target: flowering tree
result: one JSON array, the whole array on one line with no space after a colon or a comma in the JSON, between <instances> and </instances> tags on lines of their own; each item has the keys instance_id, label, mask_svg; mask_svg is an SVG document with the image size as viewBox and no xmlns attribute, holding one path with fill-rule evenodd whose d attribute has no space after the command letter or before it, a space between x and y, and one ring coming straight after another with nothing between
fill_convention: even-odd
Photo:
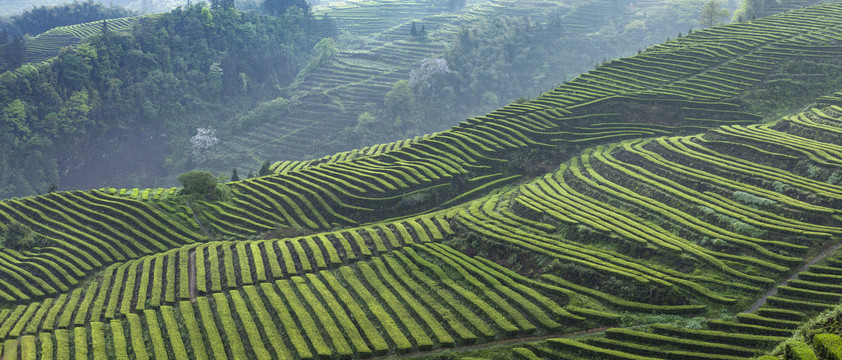
<instances>
[{"instance_id":1,"label":"flowering tree","mask_svg":"<svg viewBox=\"0 0 842 360\"><path fill-rule=\"evenodd\" d=\"M197 128L197 134L192 137L190 141L193 147L193 155L195 161L200 162L206 158L209 153L211 148L219 142L219 140L215 135L215 130L211 128Z\"/></svg>"},{"instance_id":2,"label":"flowering tree","mask_svg":"<svg viewBox=\"0 0 842 360\"><path fill-rule=\"evenodd\" d=\"M420 86L426 86L428 89L432 87L436 79L437 75L442 75L450 72L450 70L445 59L437 58L428 58L423 60L419 68L415 69L410 72L410 83L413 87Z\"/></svg>"},{"instance_id":3,"label":"flowering tree","mask_svg":"<svg viewBox=\"0 0 842 360\"><path fill-rule=\"evenodd\" d=\"M410 85L421 93L428 92L430 97L430 103L436 97L436 90L435 83L441 76L450 72L450 70L445 59L437 58L428 58L423 60L419 68L410 71Z\"/></svg>"}]
</instances>

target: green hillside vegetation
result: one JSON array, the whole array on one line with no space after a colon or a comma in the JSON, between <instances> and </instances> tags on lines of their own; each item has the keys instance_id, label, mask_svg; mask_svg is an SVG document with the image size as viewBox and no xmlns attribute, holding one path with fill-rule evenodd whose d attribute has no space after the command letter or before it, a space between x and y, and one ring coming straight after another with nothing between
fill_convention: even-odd
<instances>
[{"instance_id":1,"label":"green hillside vegetation","mask_svg":"<svg viewBox=\"0 0 842 360\"><path fill-rule=\"evenodd\" d=\"M76 45L88 37L99 32L102 27L102 20L115 19L110 28L114 31L126 31L132 19L125 19L136 14L119 6L106 6L101 3L91 1L77 2L48 6L41 4L9 17L0 17L0 73L17 70L24 63L39 62L55 57L64 46ZM42 34L52 29L69 26L69 28ZM0 6L0 15L3 7L11 4L7 1Z\"/></svg>"},{"instance_id":2,"label":"green hillside vegetation","mask_svg":"<svg viewBox=\"0 0 842 360\"><path fill-rule=\"evenodd\" d=\"M317 6L314 13L332 19L340 30L333 56L321 58L317 66L302 72L285 101L267 103L236 119L232 126L237 131L199 165L217 172L228 172L230 163L258 165L264 158L271 157L293 160L310 159L401 137L409 138L448 128L460 120L502 106L523 95L533 96L608 59L629 54L698 26L701 2L640 2L629 8L622 2L603 0L578 3L574 6L555 2L513 1L493 1L469 6L457 11L421 16L434 9L431 4L383 0L333 6ZM430 73L426 81L413 81L411 72L423 73L422 64L434 59L446 61L449 72Z\"/></svg>"},{"instance_id":3,"label":"green hillside vegetation","mask_svg":"<svg viewBox=\"0 0 842 360\"><path fill-rule=\"evenodd\" d=\"M41 193L53 184L62 189L85 189L104 186L139 187L143 183L161 187L174 187L178 173L196 169L228 174L235 163L241 170L256 169L265 159L306 160L399 138L410 138L449 128L462 119L497 108L520 96L533 96L601 63L698 27L702 1L642 1L629 4L612 0L597 0L573 4L517 0L476 3L375 0L317 6L312 20L308 12L284 14L273 24L261 21L264 8L239 2L255 11L236 12L212 1L206 15L197 5L158 15L91 22L53 29L27 40L25 54L0 62L15 67L25 61L33 62L4 76L3 116L6 121L4 153L17 160L1 165L0 193L7 197ZM50 8L36 8L12 22L19 28L40 29L52 13L70 19L93 7L106 15L108 9L87 3ZM22 38L2 46L10 56L21 50ZM193 142L202 130L218 141ZM281 22L283 29L269 30Z\"/></svg>"},{"instance_id":4,"label":"green hillside vegetation","mask_svg":"<svg viewBox=\"0 0 842 360\"><path fill-rule=\"evenodd\" d=\"M102 160L125 164L125 174L161 174L164 153L186 151L187 161L204 153L191 154L189 136L168 138L168 134L195 134L197 128L212 128L215 122L254 105L265 96L277 95L277 88L289 83L309 56L314 43L319 23L312 20L307 9L297 9L278 16L266 16L224 8L211 9L197 5L167 13L139 18L113 20L57 28L40 35L28 43L27 58L37 62L59 50L57 57L48 62L27 64L15 71L0 74L0 92L10 95L0 98L0 148L5 155L0 165L0 194L7 196L35 193L58 179L60 171L64 178L72 168L97 165ZM100 177L109 178L123 170L112 168L99 168ZM78 41L83 38L88 40L74 48L60 48L68 41ZM143 154L134 150L142 147L156 149Z\"/></svg>"},{"instance_id":5,"label":"green hillside vegetation","mask_svg":"<svg viewBox=\"0 0 842 360\"><path fill-rule=\"evenodd\" d=\"M130 31L137 18L118 18L118 19L98 21L87 23L70 25L54 28L39 34L26 42L26 46L25 63L37 63L55 58L63 47L76 45L92 36L97 35L103 31L112 31L118 33L126 33Z\"/></svg>"},{"instance_id":6,"label":"green hillside vegetation","mask_svg":"<svg viewBox=\"0 0 842 360\"><path fill-rule=\"evenodd\" d=\"M430 358L697 359L750 359L773 349L809 318L840 303L842 168L842 97L840 75L842 4L823 4L764 18L702 30L644 50L639 55L610 61L529 101L515 102L485 115L470 118L449 130L308 161L279 161L268 166L274 174L221 184L208 173L185 174L185 189L116 189L63 192L0 201L0 352L4 358L294 358L367 358L381 356L426 356ZM783 345L790 353L832 353L838 346L838 336L808 336ZM461 351L467 345L494 346L501 340L513 341L509 347Z\"/></svg>"}]
</instances>

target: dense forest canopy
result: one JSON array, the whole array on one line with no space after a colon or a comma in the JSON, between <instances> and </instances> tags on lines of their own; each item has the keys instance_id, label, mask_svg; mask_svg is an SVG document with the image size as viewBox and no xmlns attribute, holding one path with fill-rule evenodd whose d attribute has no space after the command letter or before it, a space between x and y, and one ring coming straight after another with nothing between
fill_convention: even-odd
<instances>
[{"instance_id":1,"label":"dense forest canopy","mask_svg":"<svg viewBox=\"0 0 842 360\"><path fill-rule=\"evenodd\" d=\"M183 134L185 138L198 127L214 127L238 108L271 97L293 79L299 68L307 59L316 40L311 34L318 25L309 13L309 8L290 7L282 14L268 16L242 12L220 6L210 8L201 3L140 20L129 35L110 33L105 21L101 32L82 45L62 51L55 60L47 63L27 65L16 72L7 72L0 79L0 113L2 117L2 153L21 156L4 156L0 168L3 196L38 192L56 178L60 162L72 159L79 145L119 136L132 143L132 137L156 137L156 146L170 148L171 152L188 155L176 161L190 161L188 144L176 141L175 134ZM176 163L170 167L184 166Z\"/></svg>"}]
</instances>

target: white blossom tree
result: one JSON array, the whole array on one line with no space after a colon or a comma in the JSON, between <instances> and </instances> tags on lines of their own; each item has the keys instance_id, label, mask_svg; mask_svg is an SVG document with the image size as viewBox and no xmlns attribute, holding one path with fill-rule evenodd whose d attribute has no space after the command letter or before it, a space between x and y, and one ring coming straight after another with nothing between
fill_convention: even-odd
<instances>
[{"instance_id":1,"label":"white blossom tree","mask_svg":"<svg viewBox=\"0 0 842 360\"><path fill-rule=\"evenodd\" d=\"M426 86L428 89L432 87L436 79L437 75L442 75L450 72L450 70L445 59L437 58L428 58L423 60L419 68L410 71L410 83L413 87L418 86Z\"/></svg>"},{"instance_id":2,"label":"white blossom tree","mask_svg":"<svg viewBox=\"0 0 842 360\"><path fill-rule=\"evenodd\" d=\"M197 134L192 137L190 141L193 147L193 154L195 162L200 162L206 159L206 158L211 152L211 148L219 142L219 140L215 135L215 130L212 128L197 128Z\"/></svg>"},{"instance_id":3,"label":"white blossom tree","mask_svg":"<svg viewBox=\"0 0 842 360\"><path fill-rule=\"evenodd\" d=\"M419 68L410 71L410 85L422 95L429 92L430 104L437 94L436 82L441 76L450 72L450 70L445 59L437 58L428 58L423 60Z\"/></svg>"}]
</instances>

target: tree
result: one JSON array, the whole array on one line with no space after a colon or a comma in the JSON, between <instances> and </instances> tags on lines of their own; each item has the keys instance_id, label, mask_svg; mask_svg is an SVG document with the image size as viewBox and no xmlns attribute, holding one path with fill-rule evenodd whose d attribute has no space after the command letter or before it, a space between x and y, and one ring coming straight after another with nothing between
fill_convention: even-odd
<instances>
[{"instance_id":1,"label":"tree","mask_svg":"<svg viewBox=\"0 0 842 360\"><path fill-rule=\"evenodd\" d=\"M264 161L258 173L258 177L267 176L265 175L269 175L273 172L270 169L270 165L269 161Z\"/></svg>"},{"instance_id":2,"label":"tree","mask_svg":"<svg viewBox=\"0 0 842 360\"><path fill-rule=\"evenodd\" d=\"M410 31L410 35L413 37L416 37L418 34L418 30L415 22L412 22Z\"/></svg>"},{"instance_id":3,"label":"tree","mask_svg":"<svg viewBox=\"0 0 842 360\"><path fill-rule=\"evenodd\" d=\"M232 174L230 178L230 181L240 181L240 179L238 175L237 170L235 167L232 172Z\"/></svg>"},{"instance_id":4,"label":"tree","mask_svg":"<svg viewBox=\"0 0 842 360\"><path fill-rule=\"evenodd\" d=\"M6 47L8 54L6 54L6 64L12 68L20 67L24 63L26 50L24 41L22 35L16 35L13 39L11 43Z\"/></svg>"},{"instance_id":5,"label":"tree","mask_svg":"<svg viewBox=\"0 0 842 360\"><path fill-rule=\"evenodd\" d=\"M191 144L193 148L193 155L195 161L199 162L205 159L210 152L212 147L220 141L215 135L215 130L211 128L197 128L197 134L190 139Z\"/></svg>"},{"instance_id":6,"label":"tree","mask_svg":"<svg viewBox=\"0 0 842 360\"><path fill-rule=\"evenodd\" d=\"M210 65L207 77L208 87L210 95L214 96L218 96L222 93L223 87L223 78L224 72L219 62L215 62Z\"/></svg>"},{"instance_id":7,"label":"tree","mask_svg":"<svg viewBox=\"0 0 842 360\"><path fill-rule=\"evenodd\" d=\"M410 72L410 85L422 92L428 92L430 97L430 103L436 96L436 87L434 86L439 77L450 72L447 62L447 60L440 58L428 58L423 60L419 68L415 69Z\"/></svg>"},{"instance_id":8,"label":"tree","mask_svg":"<svg viewBox=\"0 0 842 360\"><path fill-rule=\"evenodd\" d=\"M313 49L319 54L319 61L323 61L331 58L335 56L338 51L336 43L333 38L323 38L315 45Z\"/></svg>"},{"instance_id":9,"label":"tree","mask_svg":"<svg viewBox=\"0 0 842 360\"><path fill-rule=\"evenodd\" d=\"M415 97L408 80L399 80L394 84L392 89L387 93L384 99L384 103L390 115L394 117L405 115L412 111L413 106L414 108Z\"/></svg>"},{"instance_id":10,"label":"tree","mask_svg":"<svg viewBox=\"0 0 842 360\"><path fill-rule=\"evenodd\" d=\"M28 135L30 131L27 120L27 107L25 102L22 102L20 99L16 99L2 109L0 109L0 120L6 120L0 123L0 129L15 131L23 135Z\"/></svg>"},{"instance_id":11,"label":"tree","mask_svg":"<svg viewBox=\"0 0 842 360\"><path fill-rule=\"evenodd\" d=\"M47 193L51 193L57 191L58 189L57 185L55 183L51 183L48 188Z\"/></svg>"},{"instance_id":12,"label":"tree","mask_svg":"<svg viewBox=\"0 0 842 360\"><path fill-rule=\"evenodd\" d=\"M28 250L35 246L45 245L46 239L23 224L13 220L13 221L6 226L0 223L0 245L17 250Z\"/></svg>"},{"instance_id":13,"label":"tree","mask_svg":"<svg viewBox=\"0 0 842 360\"><path fill-rule=\"evenodd\" d=\"M89 103L89 95L86 89L73 92L70 98L65 103L57 115L56 120L58 128L65 134L78 134L85 133L89 121L89 114L91 110Z\"/></svg>"},{"instance_id":14,"label":"tree","mask_svg":"<svg viewBox=\"0 0 842 360\"><path fill-rule=\"evenodd\" d=\"M265 12L271 15L284 15L289 8L295 6L300 8L306 14L310 14L310 7L306 0L264 0L262 7Z\"/></svg>"},{"instance_id":15,"label":"tree","mask_svg":"<svg viewBox=\"0 0 842 360\"><path fill-rule=\"evenodd\" d=\"M699 22L702 25L707 25L707 27L712 27L721 24L726 20L729 15L729 10L722 8L720 4L715 0L711 0L704 5Z\"/></svg>"},{"instance_id":16,"label":"tree","mask_svg":"<svg viewBox=\"0 0 842 360\"><path fill-rule=\"evenodd\" d=\"M211 172L205 171L189 171L178 176L178 180L183 184L183 188L180 193L183 195L194 195L203 198L208 198L213 194L217 183L217 179Z\"/></svg>"}]
</instances>

